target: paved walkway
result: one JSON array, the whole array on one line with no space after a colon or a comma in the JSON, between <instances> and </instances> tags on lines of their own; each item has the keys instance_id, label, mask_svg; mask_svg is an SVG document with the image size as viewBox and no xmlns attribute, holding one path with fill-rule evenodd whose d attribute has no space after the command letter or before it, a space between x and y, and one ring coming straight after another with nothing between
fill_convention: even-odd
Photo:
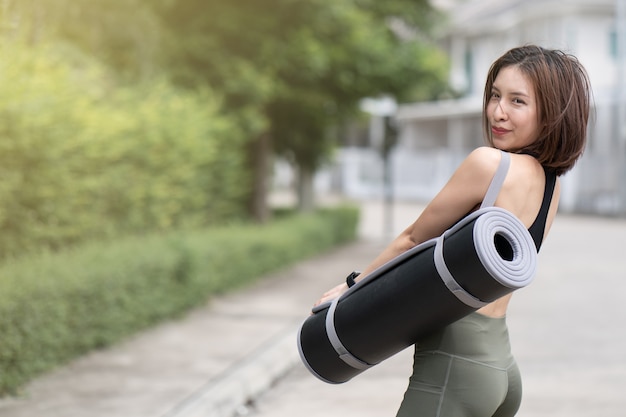
<instances>
[{"instance_id":1,"label":"paved walkway","mask_svg":"<svg viewBox=\"0 0 626 417\"><path fill-rule=\"evenodd\" d=\"M509 310L508 319L514 352L521 369L524 385L524 397L519 417L621 417L625 415L626 401L623 391L626 386L626 304L623 299L626 288L626 221L620 220L559 215L540 254L538 276L530 286L517 292ZM303 366L297 366L271 390L256 400L249 415L257 417L284 417L291 416L322 417L341 417L349 414L367 417L395 416L411 371L412 350L408 349L342 385L327 385L311 376Z\"/></svg>"},{"instance_id":2,"label":"paved walkway","mask_svg":"<svg viewBox=\"0 0 626 417\"><path fill-rule=\"evenodd\" d=\"M348 271L365 266L381 249L388 237L396 234L419 213L419 206L396 204L391 215L386 216L380 204L370 203L363 206L360 241L272 274L257 285L243 291L216 299L179 320L166 323L108 349L93 353L36 380L26 387L22 398L0 400L0 417L112 417L210 417L214 416L303 417L358 415L369 417L394 416L410 372L411 354L410 348L342 385L327 385L309 374L300 362L295 343L295 332L313 302L321 292L340 281ZM541 253L539 272L535 283L517 293L510 308L509 321L514 351L523 373L525 394L520 417L624 416L626 399L622 392L626 384L626 332L622 329L626 320L626 304L622 301L626 288L626 221L609 219L560 215Z\"/></svg>"}]
</instances>

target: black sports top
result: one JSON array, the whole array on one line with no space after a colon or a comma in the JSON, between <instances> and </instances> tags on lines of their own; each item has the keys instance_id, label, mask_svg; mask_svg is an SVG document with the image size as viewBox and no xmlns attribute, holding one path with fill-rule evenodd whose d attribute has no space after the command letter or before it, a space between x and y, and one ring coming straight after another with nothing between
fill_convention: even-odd
<instances>
[{"instance_id":1,"label":"black sports top","mask_svg":"<svg viewBox=\"0 0 626 417\"><path fill-rule=\"evenodd\" d=\"M544 167L546 177L546 181L543 199L539 212L535 220L528 230L532 237L538 253L542 244L548 214L554 190L556 182L556 174L552 171L548 170Z\"/></svg>"}]
</instances>

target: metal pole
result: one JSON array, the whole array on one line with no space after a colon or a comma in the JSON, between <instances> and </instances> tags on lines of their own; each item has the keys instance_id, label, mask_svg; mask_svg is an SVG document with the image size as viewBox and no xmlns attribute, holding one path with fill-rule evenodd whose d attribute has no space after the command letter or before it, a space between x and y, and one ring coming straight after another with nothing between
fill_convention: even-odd
<instances>
[{"instance_id":1,"label":"metal pole","mask_svg":"<svg viewBox=\"0 0 626 417\"><path fill-rule=\"evenodd\" d=\"M618 182L620 184L619 209L622 215L626 215L626 0L616 0L616 39L618 72L617 89L617 123L618 129L617 133L618 147L618 171L619 175Z\"/></svg>"},{"instance_id":2,"label":"metal pole","mask_svg":"<svg viewBox=\"0 0 626 417\"><path fill-rule=\"evenodd\" d=\"M379 152L382 164L382 173L383 235L385 239L393 237L393 180L391 174L391 166L389 158L389 153L395 142L397 133L394 126L390 122L397 109L397 104L394 98L390 97L384 97L376 99L370 98L363 99L360 104L362 110L365 111L371 115L370 126L370 145Z\"/></svg>"},{"instance_id":3,"label":"metal pole","mask_svg":"<svg viewBox=\"0 0 626 417\"><path fill-rule=\"evenodd\" d=\"M394 219L393 215L394 207L393 182L392 169L390 158L392 149L396 145L397 137L397 130L391 116L384 116L384 138L382 147L383 169L384 219L384 233L386 239L390 240L394 237Z\"/></svg>"}]
</instances>

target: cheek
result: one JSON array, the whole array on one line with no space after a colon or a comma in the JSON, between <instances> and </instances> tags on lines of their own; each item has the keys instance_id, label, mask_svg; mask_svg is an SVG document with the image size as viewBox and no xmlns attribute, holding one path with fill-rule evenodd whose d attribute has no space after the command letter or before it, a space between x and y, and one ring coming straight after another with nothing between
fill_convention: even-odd
<instances>
[{"instance_id":1,"label":"cheek","mask_svg":"<svg viewBox=\"0 0 626 417\"><path fill-rule=\"evenodd\" d=\"M495 105L493 102L489 102L485 108L485 114L489 117L487 118L491 121L492 116L494 111Z\"/></svg>"},{"instance_id":2,"label":"cheek","mask_svg":"<svg viewBox=\"0 0 626 417\"><path fill-rule=\"evenodd\" d=\"M540 131L539 126L538 124L534 123L528 123L527 128L524 136L525 136L524 140L530 144L535 142L539 136Z\"/></svg>"}]
</instances>

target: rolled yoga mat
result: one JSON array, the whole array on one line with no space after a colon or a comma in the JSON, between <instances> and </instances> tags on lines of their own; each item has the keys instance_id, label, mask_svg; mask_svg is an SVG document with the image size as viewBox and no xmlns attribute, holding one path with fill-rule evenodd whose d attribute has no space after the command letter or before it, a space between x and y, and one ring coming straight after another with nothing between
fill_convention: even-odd
<instances>
[{"instance_id":1,"label":"rolled yoga mat","mask_svg":"<svg viewBox=\"0 0 626 417\"><path fill-rule=\"evenodd\" d=\"M312 374L327 383L343 383L418 341L429 334L465 316L487 304L515 290L527 286L532 280L536 270L537 253L531 235L522 223L508 211L495 207L485 207L469 215L439 237L423 243L390 261L362 279L338 298L315 308L312 313L301 325L298 334L298 347L302 361Z\"/></svg>"}]
</instances>

